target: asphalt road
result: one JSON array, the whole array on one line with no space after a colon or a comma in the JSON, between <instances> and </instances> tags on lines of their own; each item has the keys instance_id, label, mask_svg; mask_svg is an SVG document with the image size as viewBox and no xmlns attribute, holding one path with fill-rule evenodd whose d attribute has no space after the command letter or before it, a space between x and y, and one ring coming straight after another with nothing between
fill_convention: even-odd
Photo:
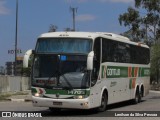
<instances>
[{"instance_id":1,"label":"asphalt road","mask_svg":"<svg viewBox=\"0 0 160 120\"><path fill-rule=\"evenodd\" d=\"M114 120L155 120L159 120L160 118L160 117L108 117L109 116L115 116L120 114L121 115L120 113L124 113L126 115L133 113L134 115L141 116L142 113L144 115L144 113L149 113L153 114L159 111L158 113L160 116L160 93L150 92L150 94L142 99L142 102L138 104L134 105L129 101L115 104L111 105L109 105L107 111L99 113L94 110L62 110L61 112L55 113L50 112L48 108L42 107L33 107L31 102L10 102L8 101L4 102L0 102L0 111L16 111L19 113L25 112L30 113L34 112L35 113L39 113L41 114L37 114L42 116L42 118L17 118L24 120L24 119L43 120L41 119L47 120L51 120L49 119L55 120L53 119L60 120L64 120L77 119L75 120L84 119L92 120L94 119L107 120L105 119ZM17 119L16 115L15 118L0 118L0 120L9 120L9 119L13 120L13 119L17 120ZM128 111L129 112L124 112L124 111Z\"/></svg>"}]
</instances>

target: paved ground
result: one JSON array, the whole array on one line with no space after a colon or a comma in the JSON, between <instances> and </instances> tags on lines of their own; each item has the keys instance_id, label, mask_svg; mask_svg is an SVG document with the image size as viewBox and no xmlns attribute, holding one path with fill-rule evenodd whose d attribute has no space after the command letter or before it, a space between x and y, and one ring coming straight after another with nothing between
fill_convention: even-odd
<instances>
[{"instance_id":1,"label":"paved ground","mask_svg":"<svg viewBox=\"0 0 160 120\"><path fill-rule=\"evenodd\" d=\"M40 114L44 117L40 118L37 118L38 119L36 120L41 120L43 119L48 120L52 119L53 120L70 120L74 119L79 120L79 119L83 120L84 119L91 120L95 119L96 120L107 120L105 119L114 120L159 120L159 118L157 117L106 117L107 115L108 114L113 112L116 113L123 111L134 111L139 113L141 111L148 111L152 112L152 111L156 112L159 111L160 113L160 92L158 92L150 91L150 94L144 98L142 102L136 105L134 105L129 102L125 102L112 105L109 105L107 111L100 113L98 113L92 110L93 111L77 110L62 110L61 112L55 113L50 112L48 108L44 107L33 107L31 102L26 102L18 101L19 98L20 99L24 99L31 96L30 95L30 94L26 96L27 95L20 96L22 95L16 96L12 96L11 98L17 99L17 101L10 101L0 102L0 111L12 111L25 112L25 111L29 112L33 112L42 113ZM10 118L6 118L2 118L3 120L10 119ZM18 118L18 120L21 119L29 119L27 118ZM29 118L33 120L36 119L36 118ZM17 120L17 118L11 118L12 119L10 120L14 119ZM0 119L1 120L1 118Z\"/></svg>"}]
</instances>

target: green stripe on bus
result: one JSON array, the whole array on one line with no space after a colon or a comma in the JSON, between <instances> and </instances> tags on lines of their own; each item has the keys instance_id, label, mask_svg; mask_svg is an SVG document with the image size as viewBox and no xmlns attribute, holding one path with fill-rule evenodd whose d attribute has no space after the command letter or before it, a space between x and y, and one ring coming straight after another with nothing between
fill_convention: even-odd
<instances>
[{"instance_id":1,"label":"green stripe on bus","mask_svg":"<svg viewBox=\"0 0 160 120\"><path fill-rule=\"evenodd\" d=\"M150 68L138 67L131 67L131 69L128 68L130 67L118 66L107 66L103 65L101 68L101 73L102 71L101 76L101 78L119 78L134 77L145 77L150 76ZM132 75L129 75L130 74Z\"/></svg>"},{"instance_id":2,"label":"green stripe on bus","mask_svg":"<svg viewBox=\"0 0 160 120\"><path fill-rule=\"evenodd\" d=\"M50 89L38 88L34 88L33 86L32 91L32 93L37 93L38 92L37 89L44 89L46 95L47 94L53 94L66 95L89 95L90 94L90 90L89 89L81 90L77 89L79 90L75 89L71 90L56 90Z\"/></svg>"},{"instance_id":3,"label":"green stripe on bus","mask_svg":"<svg viewBox=\"0 0 160 120\"><path fill-rule=\"evenodd\" d=\"M141 68L140 75L139 77L143 77L150 76L150 68Z\"/></svg>"}]
</instances>

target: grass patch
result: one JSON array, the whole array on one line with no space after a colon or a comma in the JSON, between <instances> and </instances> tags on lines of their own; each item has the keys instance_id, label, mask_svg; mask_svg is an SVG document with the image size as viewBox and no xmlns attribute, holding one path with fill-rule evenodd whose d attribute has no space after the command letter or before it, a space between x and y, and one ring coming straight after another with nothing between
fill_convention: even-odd
<instances>
[{"instance_id":1,"label":"grass patch","mask_svg":"<svg viewBox=\"0 0 160 120\"><path fill-rule=\"evenodd\" d=\"M15 93L11 94L13 95L28 95L28 93L26 92L17 92Z\"/></svg>"},{"instance_id":2,"label":"grass patch","mask_svg":"<svg viewBox=\"0 0 160 120\"><path fill-rule=\"evenodd\" d=\"M12 95L10 94L1 94L0 97L0 101L8 100L6 99Z\"/></svg>"},{"instance_id":3,"label":"grass patch","mask_svg":"<svg viewBox=\"0 0 160 120\"><path fill-rule=\"evenodd\" d=\"M28 95L28 92L16 92L12 93L4 93L0 94L0 101L3 101L8 100L9 97L19 95Z\"/></svg>"}]
</instances>

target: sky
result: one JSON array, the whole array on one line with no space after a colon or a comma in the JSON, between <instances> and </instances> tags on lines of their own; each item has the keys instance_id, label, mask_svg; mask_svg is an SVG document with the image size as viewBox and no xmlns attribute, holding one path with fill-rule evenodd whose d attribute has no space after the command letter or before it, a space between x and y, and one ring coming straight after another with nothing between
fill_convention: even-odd
<instances>
[{"instance_id":1,"label":"sky","mask_svg":"<svg viewBox=\"0 0 160 120\"><path fill-rule=\"evenodd\" d=\"M72 14L69 7L77 8L76 19L76 31L99 32L110 32L120 34L118 33L122 33L127 30L124 26L120 26L118 19L119 15L127 11L128 6L134 6L134 0L18 0L19 5L18 14L18 49L21 49L22 53L17 56L23 56L28 49L34 49L36 42L38 36L43 33L48 32L49 28L51 24L55 25L58 27L57 31L64 31L66 27L72 28ZM10 61L14 61L14 54L8 54L8 50L14 50L15 44L15 40L16 18L16 0L0 0L0 66L5 66L5 62Z\"/></svg>"}]
</instances>

